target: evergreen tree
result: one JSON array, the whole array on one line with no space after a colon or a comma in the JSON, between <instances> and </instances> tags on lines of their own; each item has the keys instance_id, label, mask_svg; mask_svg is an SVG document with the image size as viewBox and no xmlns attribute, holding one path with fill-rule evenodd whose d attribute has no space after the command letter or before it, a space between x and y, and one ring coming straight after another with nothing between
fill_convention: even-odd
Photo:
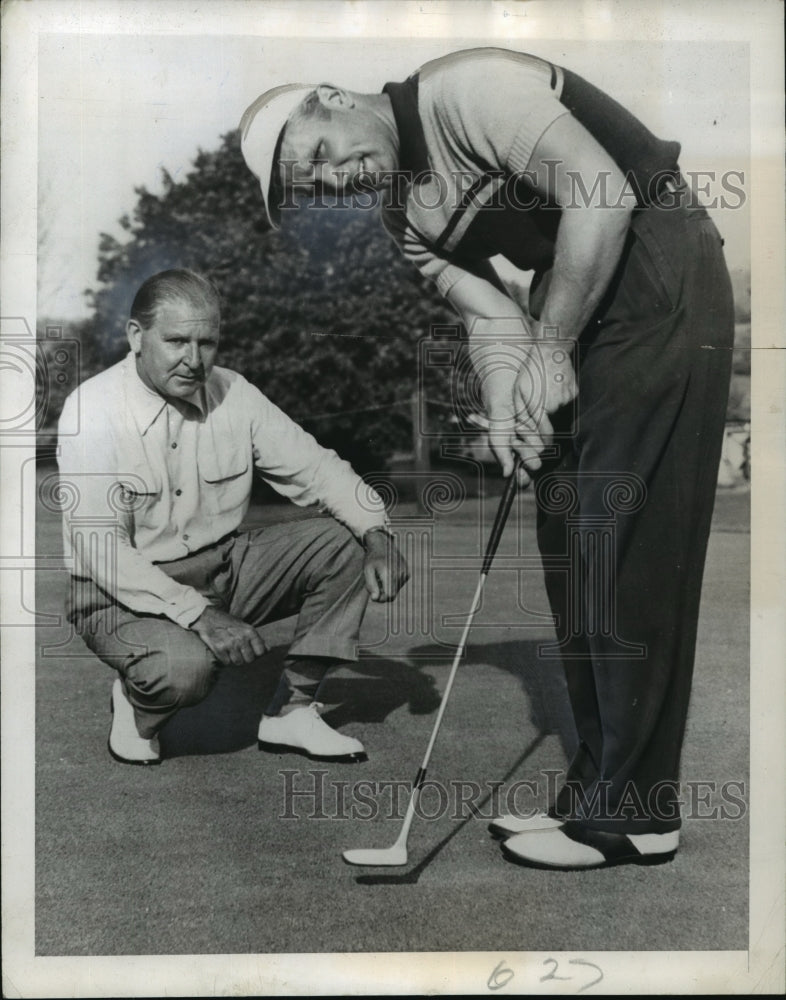
<instances>
[{"instance_id":1,"label":"evergreen tree","mask_svg":"<svg viewBox=\"0 0 786 1000\"><path fill-rule=\"evenodd\" d=\"M217 151L200 151L187 178L177 183L165 172L160 196L138 187L134 214L119 221L129 236L124 242L102 233L99 248L98 289L89 293L96 314L94 351L101 369L118 360L127 350L124 329L134 292L147 276L169 267L189 267L213 279L222 296L222 338L218 364L238 370L317 437L361 469L377 467L397 449L409 449L411 442L410 398L417 382L418 339L428 335L432 324L457 321L433 288L405 261L381 226L377 208L356 208L346 204L289 211L281 231L267 229L257 181L243 163L237 131L224 136ZM427 393L438 405L432 413L436 425L449 413L449 375L445 370L426 372Z\"/></svg>"}]
</instances>

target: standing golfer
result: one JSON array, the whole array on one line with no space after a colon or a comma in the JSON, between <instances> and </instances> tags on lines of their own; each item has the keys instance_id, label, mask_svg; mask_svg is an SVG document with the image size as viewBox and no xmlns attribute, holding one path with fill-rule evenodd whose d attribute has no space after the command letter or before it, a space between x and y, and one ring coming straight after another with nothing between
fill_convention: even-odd
<instances>
[{"instance_id":1,"label":"standing golfer","mask_svg":"<svg viewBox=\"0 0 786 1000\"><path fill-rule=\"evenodd\" d=\"M368 600L392 601L407 578L406 565L389 533L383 503L335 453L325 449L238 373L214 366L219 340L219 300L211 283L191 271L171 270L151 276L136 293L126 330L131 352L124 360L81 385L66 401L62 419L69 428L80 417L80 434L59 436L61 487L79 499L64 521L66 553L73 559L68 617L94 654L119 672L112 691L113 718L108 749L122 763L159 764L159 732L180 707L197 704L208 695L222 668L250 663L266 651L256 627L297 613L297 623L276 694L259 723L261 748L299 752L317 760L359 760L365 756L361 742L332 730L319 716L318 691L329 666L356 659L358 632ZM254 469L281 494L300 505L320 504L332 515L248 531L239 530L249 506Z\"/></svg>"},{"instance_id":2,"label":"standing golfer","mask_svg":"<svg viewBox=\"0 0 786 1000\"><path fill-rule=\"evenodd\" d=\"M615 101L573 72L531 56L499 49L475 49L440 58L378 94L359 94L331 85L278 87L250 105L241 124L242 149L248 166L259 179L269 222L276 227L293 188L310 183L315 191L386 189L382 219L405 256L433 281L464 322L486 409L484 422L505 475L512 473L514 452L522 458L521 483L536 480L539 544L579 742L563 788L548 816L499 818L492 828L504 836L507 856L527 864L560 869L668 861L677 850L680 826L678 772L691 683L702 576L717 477L729 381L733 325L731 289L718 232L680 177L677 142L660 140ZM534 277L527 295L504 286L488 261L498 253Z\"/></svg>"}]
</instances>

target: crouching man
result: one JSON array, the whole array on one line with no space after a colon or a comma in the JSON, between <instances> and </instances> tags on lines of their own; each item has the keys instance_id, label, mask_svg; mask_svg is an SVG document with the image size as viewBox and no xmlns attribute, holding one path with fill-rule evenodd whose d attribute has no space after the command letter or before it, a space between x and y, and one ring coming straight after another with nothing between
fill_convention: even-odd
<instances>
[{"instance_id":1,"label":"crouching man","mask_svg":"<svg viewBox=\"0 0 786 1000\"><path fill-rule=\"evenodd\" d=\"M389 532L383 503L335 453L325 449L237 372L215 366L220 320L218 294L206 279L188 270L169 270L150 277L136 293L126 330L131 351L122 362L83 383L66 401L60 427L79 421L78 436L59 435L60 484L70 484L79 503L64 519L65 550L73 576L66 614L90 649L119 674L113 685L109 751L117 761L156 765L161 759L158 733L180 708L197 704L208 695L223 667L250 663L266 651L258 626L297 614L296 626L277 690L259 725L260 748L300 752L316 760L364 760L363 744L330 728L320 717L319 689L330 666L355 659L359 630L369 596L380 603L393 600L408 577L406 564ZM249 506L254 469L280 493L300 506L319 504L331 515L248 531L239 530Z\"/></svg>"}]
</instances>

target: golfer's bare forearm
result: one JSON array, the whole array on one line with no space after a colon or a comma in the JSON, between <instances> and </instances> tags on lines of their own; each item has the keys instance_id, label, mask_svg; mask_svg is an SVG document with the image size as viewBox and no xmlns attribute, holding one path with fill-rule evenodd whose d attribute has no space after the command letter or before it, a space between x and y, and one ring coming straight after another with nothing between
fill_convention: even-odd
<instances>
[{"instance_id":1,"label":"golfer's bare forearm","mask_svg":"<svg viewBox=\"0 0 786 1000\"><path fill-rule=\"evenodd\" d=\"M551 281L539 318L540 323L559 332L549 334L552 339L575 340L584 328L598 305L620 259L636 200L626 177L606 151L572 115L563 115L554 121L540 138L533 151L529 166L536 188L542 197L562 210L557 235Z\"/></svg>"},{"instance_id":2,"label":"golfer's bare forearm","mask_svg":"<svg viewBox=\"0 0 786 1000\"><path fill-rule=\"evenodd\" d=\"M498 354L504 344L512 346L525 343L530 339L529 318L511 297L489 282L475 275L468 274L453 286L447 296L449 302L461 318L468 333L468 347L471 361L477 372L483 370L486 356L489 352ZM522 356L516 352L518 357L517 368Z\"/></svg>"},{"instance_id":3,"label":"golfer's bare forearm","mask_svg":"<svg viewBox=\"0 0 786 1000\"><path fill-rule=\"evenodd\" d=\"M574 342L591 318L609 284L621 257L630 222L630 211L625 208L606 208L568 209L563 212L557 238L555 258L551 281L539 318L540 325L550 331L550 338Z\"/></svg>"}]
</instances>

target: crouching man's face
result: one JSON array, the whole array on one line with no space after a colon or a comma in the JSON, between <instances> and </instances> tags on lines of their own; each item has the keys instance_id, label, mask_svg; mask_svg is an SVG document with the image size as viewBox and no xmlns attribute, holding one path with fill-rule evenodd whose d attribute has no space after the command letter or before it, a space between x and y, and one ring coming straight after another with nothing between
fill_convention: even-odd
<instances>
[{"instance_id":1,"label":"crouching man's face","mask_svg":"<svg viewBox=\"0 0 786 1000\"><path fill-rule=\"evenodd\" d=\"M156 309L154 323L145 329L135 320L129 320L126 330L131 349L135 355L137 371L141 379L148 387L164 397L182 399L190 397L206 382L214 365L218 346L220 322L218 312L208 304L198 305L182 299L172 299L161 302Z\"/></svg>"}]
</instances>

